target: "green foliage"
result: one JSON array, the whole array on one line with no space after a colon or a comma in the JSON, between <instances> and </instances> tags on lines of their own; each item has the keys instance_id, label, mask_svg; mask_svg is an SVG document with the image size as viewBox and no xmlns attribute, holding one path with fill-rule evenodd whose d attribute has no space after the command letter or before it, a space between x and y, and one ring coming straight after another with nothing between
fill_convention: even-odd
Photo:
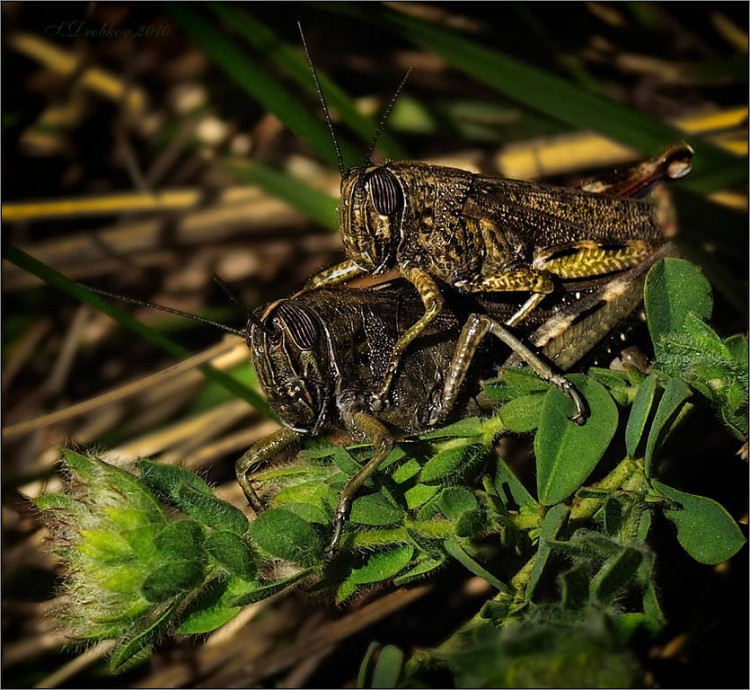
<instances>
[{"instance_id":1,"label":"green foliage","mask_svg":"<svg viewBox=\"0 0 750 690\"><path fill-rule=\"evenodd\" d=\"M748 433L748 353L747 338L742 334L723 339L704 321L711 316L713 302L709 284L695 266L683 260L668 259L654 267L648 276L644 290L644 301L656 355L654 369L666 378L682 381L708 399L718 410L724 422L739 438L746 440Z\"/></svg>"},{"instance_id":2,"label":"green foliage","mask_svg":"<svg viewBox=\"0 0 750 690\"><path fill-rule=\"evenodd\" d=\"M735 555L746 541L736 522L722 506L712 499L683 492L655 480L652 484L656 492L668 499L673 504L663 510L665 515L676 526L678 540L685 550L697 561L707 564L716 564L728 559Z\"/></svg>"},{"instance_id":3,"label":"green foliage","mask_svg":"<svg viewBox=\"0 0 750 690\"><path fill-rule=\"evenodd\" d=\"M571 375L570 379L585 398L590 412L585 424L579 425L570 420L573 413L572 401L555 388L547 392L540 416L540 426L535 438L535 452L537 460L537 496L544 505L552 505L565 499L578 489L591 473L606 450L617 428L618 414L616 405L604 387L592 379L581 375Z\"/></svg>"},{"instance_id":4,"label":"green foliage","mask_svg":"<svg viewBox=\"0 0 750 690\"><path fill-rule=\"evenodd\" d=\"M574 616L563 614L557 607L542 606L533 608L524 618L498 627L494 621L485 621L461 636L461 644L438 651L434 656L453 673L456 687L475 687L484 688L507 687L533 688L544 687L629 687L639 685L638 667L616 635L617 619L592 607L585 612Z\"/></svg>"},{"instance_id":5,"label":"green foliage","mask_svg":"<svg viewBox=\"0 0 750 690\"><path fill-rule=\"evenodd\" d=\"M590 414L583 427L570 422L570 400L525 370L507 370L486 385L487 397L497 402L497 412L487 418L470 418L398 444L380 471L359 490L333 560L323 550L331 535L333 511L342 486L371 455L368 446L339 447L312 439L296 464L262 469L253 479L262 496L272 492L269 508L250 524L240 510L217 499L204 481L187 470L142 459L137 465L140 477L72 451L63 451L70 482L65 494L45 496L36 501L53 533L53 547L68 565L69 621L79 638L120 640L111 660L113 670L147 657L155 639L167 632L206 633L227 622L246 605L308 581L340 603L381 582L403 584L428 577L451 560L490 583L498 592L465 627L435 650L424 650L405 663L400 651L388 647L363 663L360 682L376 686L422 683L436 665L451 672L458 686L619 686L637 681L637 670L627 652L627 640L637 629L656 634L664 625L654 567L656 556L647 543L656 511L675 526L678 543L699 563L715 564L734 556L746 541L732 516L714 500L670 487L658 480L663 449L677 426L702 399L708 399L738 434L737 412L747 401L747 369L740 366L747 344L739 337L722 340L700 319L710 311L711 297L699 272L684 262L658 264L649 278L648 315L659 359L651 375L594 370L570 377L584 397ZM498 434L527 434L535 430L537 498L492 447ZM509 582L497 577L491 557L508 550L526 560ZM682 366L668 366L677 343L691 344L679 352L687 358ZM699 375L712 361L714 379ZM263 579L267 572L285 572L283 577Z\"/></svg>"},{"instance_id":6,"label":"green foliage","mask_svg":"<svg viewBox=\"0 0 750 690\"><path fill-rule=\"evenodd\" d=\"M110 670L119 672L149 657L153 642L171 629L186 633L209 632L234 617L251 598L268 596L269 584L259 577L255 552L244 536L249 524L241 511L215 498L207 485L192 472L143 460L138 463L140 477L88 455L65 449L62 462L68 480L65 493L42 496L35 502L48 526L52 548L68 567L63 596L67 604L62 616L72 635L85 640L113 639L118 641L109 662ZM281 587L295 584L292 576ZM279 591L279 582L273 582L270 588Z\"/></svg>"}]
</instances>

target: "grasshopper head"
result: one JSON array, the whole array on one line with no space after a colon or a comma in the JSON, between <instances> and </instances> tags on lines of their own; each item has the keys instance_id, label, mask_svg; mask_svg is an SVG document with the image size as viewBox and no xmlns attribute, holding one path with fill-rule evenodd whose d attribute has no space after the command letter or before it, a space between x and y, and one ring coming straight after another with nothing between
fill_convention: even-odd
<instances>
[{"instance_id":1,"label":"grasshopper head","mask_svg":"<svg viewBox=\"0 0 750 690\"><path fill-rule=\"evenodd\" d=\"M342 178L341 189L340 222L343 241L348 256L361 268L370 273L384 272L393 266L399 240L404 204L404 192L396 176L385 166L362 166L351 169Z\"/></svg>"},{"instance_id":2,"label":"grasshopper head","mask_svg":"<svg viewBox=\"0 0 750 690\"><path fill-rule=\"evenodd\" d=\"M246 334L247 342L259 380L273 409L277 412L283 424L295 431L307 434L315 434L325 421L327 402L330 398L331 379L328 370L328 344L323 327L315 313L293 300L282 300L259 319L254 317L247 323Z\"/></svg>"}]
</instances>

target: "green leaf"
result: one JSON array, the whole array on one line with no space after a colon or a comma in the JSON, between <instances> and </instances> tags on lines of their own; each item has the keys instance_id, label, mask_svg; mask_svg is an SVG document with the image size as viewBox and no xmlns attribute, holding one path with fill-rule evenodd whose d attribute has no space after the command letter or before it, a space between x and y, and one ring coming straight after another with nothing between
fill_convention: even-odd
<instances>
[{"instance_id":1,"label":"green leaf","mask_svg":"<svg viewBox=\"0 0 750 690\"><path fill-rule=\"evenodd\" d=\"M467 512L477 510L478 506L477 500L473 493L467 489L462 487L448 487L440 493L436 501L437 505L448 520L458 520Z\"/></svg>"},{"instance_id":2,"label":"green leaf","mask_svg":"<svg viewBox=\"0 0 750 690\"><path fill-rule=\"evenodd\" d=\"M703 564L717 564L734 556L746 542L741 530L729 513L717 502L709 498L680 491L655 480L651 484L659 494L680 506L676 508L664 508L664 514L677 527L677 537L680 544L694 559Z\"/></svg>"},{"instance_id":3,"label":"green leaf","mask_svg":"<svg viewBox=\"0 0 750 690\"><path fill-rule=\"evenodd\" d=\"M80 542L76 545L79 551L102 566L109 564L119 564L133 558L134 554L128 542L120 535L110 530L82 530L80 532Z\"/></svg>"},{"instance_id":4,"label":"green leaf","mask_svg":"<svg viewBox=\"0 0 750 690\"><path fill-rule=\"evenodd\" d=\"M628 585L632 582L643 560L643 552L633 548L625 548L618 554L608 560L591 581L591 590L598 601L604 604L610 604L619 596L623 594Z\"/></svg>"},{"instance_id":5,"label":"green leaf","mask_svg":"<svg viewBox=\"0 0 750 690\"><path fill-rule=\"evenodd\" d=\"M314 480L312 481L302 481L301 483L281 489L272 499L272 504L276 507L284 507L289 504L306 504L317 509L325 520L325 510L331 497L331 491L329 485L324 481Z\"/></svg>"},{"instance_id":6,"label":"green leaf","mask_svg":"<svg viewBox=\"0 0 750 690\"><path fill-rule=\"evenodd\" d=\"M281 592L286 589L294 586L306 578L317 572L317 568L308 568L302 570L287 578L270 582L266 584L259 584L243 582L241 591L229 593L233 596L227 596L227 605L240 607L263 600Z\"/></svg>"},{"instance_id":7,"label":"green leaf","mask_svg":"<svg viewBox=\"0 0 750 690\"><path fill-rule=\"evenodd\" d=\"M251 526L251 533L254 541L264 550L275 557L304 565L313 565L321 561L323 549L320 537L313 527L295 514L288 510L274 508L261 513Z\"/></svg>"},{"instance_id":8,"label":"green leaf","mask_svg":"<svg viewBox=\"0 0 750 690\"><path fill-rule=\"evenodd\" d=\"M583 608L589 599L589 589L590 575L589 568L582 564L576 566L565 572L560 576L561 594L563 606L567 609L574 610Z\"/></svg>"},{"instance_id":9,"label":"green leaf","mask_svg":"<svg viewBox=\"0 0 750 690\"><path fill-rule=\"evenodd\" d=\"M538 394L519 397L509 401L500 409L499 414L501 420L510 432L522 433L530 432L538 427L540 416L544 401L544 395Z\"/></svg>"},{"instance_id":10,"label":"green leaf","mask_svg":"<svg viewBox=\"0 0 750 690\"><path fill-rule=\"evenodd\" d=\"M174 497L175 505L200 523L218 530L226 530L241 535L246 534L249 523L247 517L236 507L226 502L198 491L184 484L180 484L175 488Z\"/></svg>"},{"instance_id":11,"label":"green leaf","mask_svg":"<svg viewBox=\"0 0 750 690\"><path fill-rule=\"evenodd\" d=\"M136 462L141 478L148 487L158 495L164 497L172 497L176 491L176 487L182 483L201 493L212 495L211 489L196 473L178 466L159 463L143 459Z\"/></svg>"},{"instance_id":12,"label":"green leaf","mask_svg":"<svg viewBox=\"0 0 750 690\"><path fill-rule=\"evenodd\" d=\"M665 439L671 423L675 420L683 405L692 394L690 388L681 379L673 378L668 381L661 399L658 404L648 436L645 452L645 468L647 476L652 476L653 468L653 458L656 451Z\"/></svg>"},{"instance_id":13,"label":"green leaf","mask_svg":"<svg viewBox=\"0 0 750 690\"><path fill-rule=\"evenodd\" d=\"M440 489L440 485L434 485L418 484L406 491L404 495L407 502L407 507L409 510L413 510L423 505L433 497Z\"/></svg>"},{"instance_id":14,"label":"green leaf","mask_svg":"<svg viewBox=\"0 0 750 690\"><path fill-rule=\"evenodd\" d=\"M158 603L166 601L172 597L198 586L204 577L204 565L199 561L176 561L162 565L151 572L142 584L141 589L144 597L151 602Z\"/></svg>"},{"instance_id":15,"label":"green leaf","mask_svg":"<svg viewBox=\"0 0 750 690\"><path fill-rule=\"evenodd\" d=\"M424 579L431 573L442 567L446 563L446 558L427 558L394 579L394 585L401 586L417 580Z\"/></svg>"},{"instance_id":16,"label":"green leaf","mask_svg":"<svg viewBox=\"0 0 750 690\"><path fill-rule=\"evenodd\" d=\"M223 625L236 616L241 609L237 607L228 607L224 600L232 582L232 579L214 579L207 583L200 593L192 600L180 624L175 632L179 634L204 634L210 632Z\"/></svg>"},{"instance_id":17,"label":"green leaf","mask_svg":"<svg viewBox=\"0 0 750 690\"><path fill-rule=\"evenodd\" d=\"M177 606L176 604L167 608L154 620L138 630L122 642L114 651L108 662L108 667L112 672L121 673L129 667L146 659L150 651L152 642L169 622Z\"/></svg>"},{"instance_id":18,"label":"green leaf","mask_svg":"<svg viewBox=\"0 0 750 690\"><path fill-rule=\"evenodd\" d=\"M504 506L509 510L518 510L525 507L534 510L538 508L539 504L516 476L515 474L501 458L497 460L494 482L495 489Z\"/></svg>"},{"instance_id":19,"label":"green leaf","mask_svg":"<svg viewBox=\"0 0 750 690\"><path fill-rule=\"evenodd\" d=\"M501 592L508 592L510 588L482 566L473 558L472 558L460 544L451 540L446 540L443 544L446 553L475 575L485 580L490 584Z\"/></svg>"},{"instance_id":20,"label":"green leaf","mask_svg":"<svg viewBox=\"0 0 750 690\"><path fill-rule=\"evenodd\" d=\"M201 561L205 560L204 541L204 534L200 524L191 520L180 520L170 523L156 534L154 538L154 543L160 558L164 560L175 559L195 561Z\"/></svg>"},{"instance_id":21,"label":"green leaf","mask_svg":"<svg viewBox=\"0 0 750 690\"><path fill-rule=\"evenodd\" d=\"M307 503L282 503L278 502L274 499L271 504L274 507L282 507L298 516L308 523L322 525L327 525L331 523L332 515L330 511L326 511L314 505Z\"/></svg>"},{"instance_id":22,"label":"green leaf","mask_svg":"<svg viewBox=\"0 0 750 690\"><path fill-rule=\"evenodd\" d=\"M183 622L176 628L175 633L181 635L197 635L209 633L221 627L236 617L242 609L241 607L229 607L218 604L210 609L198 610L194 611L187 615Z\"/></svg>"},{"instance_id":23,"label":"green leaf","mask_svg":"<svg viewBox=\"0 0 750 690\"><path fill-rule=\"evenodd\" d=\"M105 462L92 455L82 455L70 449L63 449L62 454L65 462L75 476L82 480L87 492L87 501L93 505L88 509L100 514L96 516L103 518L105 511L113 523L121 522L120 528L124 528L164 521L164 516L155 498L145 485L134 475L123 469Z\"/></svg>"},{"instance_id":24,"label":"green leaf","mask_svg":"<svg viewBox=\"0 0 750 690\"><path fill-rule=\"evenodd\" d=\"M205 544L208 551L229 573L243 580L250 581L254 580L257 574L257 569L253 553L245 541L239 535L225 531L214 531L207 536Z\"/></svg>"},{"instance_id":25,"label":"green leaf","mask_svg":"<svg viewBox=\"0 0 750 690\"><path fill-rule=\"evenodd\" d=\"M40 511L51 511L60 510L68 512L75 513L82 509L79 503L71 496L63 494L44 494L32 500L34 504Z\"/></svg>"},{"instance_id":26,"label":"green leaf","mask_svg":"<svg viewBox=\"0 0 750 690\"><path fill-rule=\"evenodd\" d=\"M545 515L542 522L539 538L539 543L531 573L528 580L525 592L525 601L531 601L535 590L541 578L552 551L549 542L555 540L567 521L569 510L565 504L559 504L552 507Z\"/></svg>"},{"instance_id":27,"label":"green leaf","mask_svg":"<svg viewBox=\"0 0 750 690\"><path fill-rule=\"evenodd\" d=\"M483 421L476 417L470 417L429 432L419 435L419 438L423 440L432 440L444 438L481 438L483 434Z\"/></svg>"},{"instance_id":28,"label":"green leaf","mask_svg":"<svg viewBox=\"0 0 750 690\"><path fill-rule=\"evenodd\" d=\"M637 457L638 446L647 423L656 394L658 378L651 373L643 382L638 389L631 409L626 428L625 437L628 457L633 458Z\"/></svg>"},{"instance_id":29,"label":"green leaf","mask_svg":"<svg viewBox=\"0 0 750 690\"><path fill-rule=\"evenodd\" d=\"M361 524L372 526L388 526L397 524L403 520L404 516L404 512L385 498L382 494L377 493L360 497L354 500L349 518L351 522Z\"/></svg>"},{"instance_id":30,"label":"green leaf","mask_svg":"<svg viewBox=\"0 0 750 690\"><path fill-rule=\"evenodd\" d=\"M540 502L545 505L551 505L564 500L579 488L591 473L606 450L616 431L618 422L618 412L615 403L602 385L583 375L570 375L569 378L587 401L590 415L581 427L570 420L574 410L572 401L556 389L551 389L546 395L534 444L537 463L537 490Z\"/></svg>"},{"instance_id":31,"label":"green leaf","mask_svg":"<svg viewBox=\"0 0 750 690\"><path fill-rule=\"evenodd\" d=\"M462 438L458 438L441 444L442 449L424 465L420 475L420 480L425 483L434 483L468 471L487 456L490 447L482 443L472 443Z\"/></svg>"},{"instance_id":32,"label":"green leaf","mask_svg":"<svg viewBox=\"0 0 750 690\"><path fill-rule=\"evenodd\" d=\"M380 582L396 576L410 563L415 549L411 546L404 546L397 549L371 554L364 565L358 568L353 568L350 574L342 584L337 594L337 600L340 602L347 598L356 591L357 586Z\"/></svg>"},{"instance_id":33,"label":"green leaf","mask_svg":"<svg viewBox=\"0 0 750 690\"><path fill-rule=\"evenodd\" d=\"M524 369L503 369L497 378L489 380L484 383L484 391L489 399L499 402L504 402L520 397L537 393L545 393L550 388L550 384L542 379L534 373Z\"/></svg>"},{"instance_id":34,"label":"green leaf","mask_svg":"<svg viewBox=\"0 0 750 690\"><path fill-rule=\"evenodd\" d=\"M664 336L682 329L687 314L691 312L700 319L709 319L714 305L710 284L695 265L682 259L666 258L656 263L649 271L644 286L644 302L651 338L658 356L661 346L661 340Z\"/></svg>"},{"instance_id":35,"label":"green leaf","mask_svg":"<svg viewBox=\"0 0 750 690\"><path fill-rule=\"evenodd\" d=\"M420 473L422 465L414 458L409 458L408 460L397 467L391 475L391 479L397 484L403 484Z\"/></svg>"},{"instance_id":36,"label":"green leaf","mask_svg":"<svg viewBox=\"0 0 750 690\"><path fill-rule=\"evenodd\" d=\"M369 687L374 689L381 688L395 688L401 675L404 661L404 654L396 647L392 645L387 645L381 651L377 661L373 670L372 680Z\"/></svg>"},{"instance_id":37,"label":"green leaf","mask_svg":"<svg viewBox=\"0 0 750 690\"><path fill-rule=\"evenodd\" d=\"M464 538L474 538L488 531L488 518L484 511L478 509L464 512L456 522L456 526L455 530L456 536Z\"/></svg>"},{"instance_id":38,"label":"green leaf","mask_svg":"<svg viewBox=\"0 0 750 690\"><path fill-rule=\"evenodd\" d=\"M746 336L738 333L737 335L731 336L724 341L726 346L736 363L741 365L747 369L749 355L748 348L748 340Z\"/></svg>"},{"instance_id":39,"label":"green leaf","mask_svg":"<svg viewBox=\"0 0 750 690\"><path fill-rule=\"evenodd\" d=\"M605 531L608 536L615 538L620 535L622 529L625 522L624 508L622 503L618 498L612 497L608 497L604 505L603 511L603 519Z\"/></svg>"}]
</instances>

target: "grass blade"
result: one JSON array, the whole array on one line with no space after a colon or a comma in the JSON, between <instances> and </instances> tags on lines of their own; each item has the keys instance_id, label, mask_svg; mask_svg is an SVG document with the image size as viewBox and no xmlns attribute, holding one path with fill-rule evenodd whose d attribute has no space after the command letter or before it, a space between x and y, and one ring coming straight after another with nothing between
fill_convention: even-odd
<instances>
[{"instance_id":1,"label":"grass blade","mask_svg":"<svg viewBox=\"0 0 750 690\"><path fill-rule=\"evenodd\" d=\"M323 122L310 112L308 105L295 97L274 78L270 73L230 40L225 33L216 28L189 5L181 3L169 3L164 7L193 40L238 84L251 96L279 118L293 133L308 144L324 161L335 167L337 163L329 133ZM345 158L352 159L357 155L351 145L341 139L342 152Z\"/></svg>"},{"instance_id":2,"label":"grass blade","mask_svg":"<svg viewBox=\"0 0 750 690\"><path fill-rule=\"evenodd\" d=\"M309 65L298 52L282 40L269 28L255 17L232 4L218 3L211 3L207 7L237 31L256 51L269 59L293 78L306 90L317 97L317 94ZM377 122L361 114L352 100L328 77L318 69L318 74L326 101L331 108L336 111L343 121L363 138L368 143L377 126ZM392 136L384 132L379 139L378 147L393 159L404 159L409 157L407 153Z\"/></svg>"},{"instance_id":3,"label":"grass blade","mask_svg":"<svg viewBox=\"0 0 750 690\"><path fill-rule=\"evenodd\" d=\"M125 312L115 307L106 300L78 284L9 243L3 242L3 257L20 268L38 277L46 283L109 316L144 339L159 347L177 359L183 359L190 356L190 352L158 332L144 325ZM231 392L246 401L254 408L269 418L276 418L265 400L257 393L247 388L225 373L207 365L197 367L206 377L219 383Z\"/></svg>"}]
</instances>

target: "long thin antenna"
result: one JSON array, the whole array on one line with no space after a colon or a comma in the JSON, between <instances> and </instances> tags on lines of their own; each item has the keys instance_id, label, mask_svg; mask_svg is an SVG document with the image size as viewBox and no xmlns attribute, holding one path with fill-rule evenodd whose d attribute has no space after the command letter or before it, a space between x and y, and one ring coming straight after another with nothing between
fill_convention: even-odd
<instances>
[{"instance_id":1,"label":"long thin antenna","mask_svg":"<svg viewBox=\"0 0 750 690\"><path fill-rule=\"evenodd\" d=\"M220 329L244 338L246 333L241 330L230 327L224 324L173 308L116 294L86 285L78 285L91 292L105 296L123 302L154 309L213 326Z\"/></svg>"},{"instance_id":2,"label":"long thin antenna","mask_svg":"<svg viewBox=\"0 0 750 690\"><path fill-rule=\"evenodd\" d=\"M215 282L229 298L233 303L241 307L245 312L249 320L268 334L272 334L272 331L262 320L257 317L247 304L243 302L236 293L224 280L214 273L212 274L212 278Z\"/></svg>"},{"instance_id":3,"label":"long thin antenna","mask_svg":"<svg viewBox=\"0 0 750 690\"><path fill-rule=\"evenodd\" d=\"M298 26L306 58L311 69L318 96L320 101L325 121L331 135L340 173L343 178L346 174L346 170L340 146L336 134L325 97L323 93L316 68L311 58L302 27L299 21Z\"/></svg>"},{"instance_id":4,"label":"long thin antenna","mask_svg":"<svg viewBox=\"0 0 750 690\"><path fill-rule=\"evenodd\" d=\"M413 68L410 67L407 71L383 113L377 127L369 144L367 152L361 163L361 166L371 163L373 154L378 140L393 109L411 73Z\"/></svg>"}]
</instances>

